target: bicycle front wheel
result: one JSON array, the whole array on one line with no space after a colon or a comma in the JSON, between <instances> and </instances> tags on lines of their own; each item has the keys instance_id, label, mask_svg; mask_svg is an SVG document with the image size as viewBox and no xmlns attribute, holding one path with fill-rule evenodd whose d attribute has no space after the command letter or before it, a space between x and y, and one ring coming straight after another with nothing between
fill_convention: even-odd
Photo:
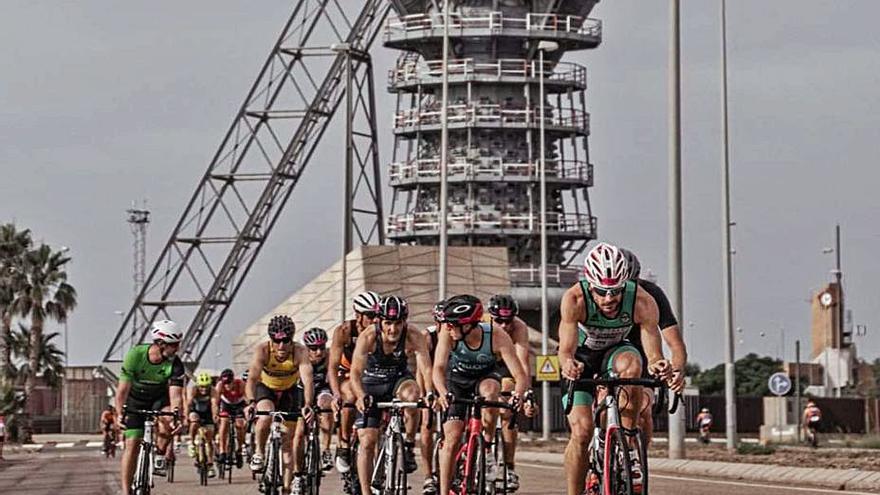
<instances>
[{"instance_id":1,"label":"bicycle front wheel","mask_svg":"<svg viewBox=\"0 0 880 495\"><path fill-rule=\"evenodd\" d=\"M472 462L466 481L466 491L467 495L484 495L486 492L487 481L486 464L486 454L485 441L482 435L477 435L471 447L474 450L467 452Z\"/></svg>"},{"instance_id":2,"label":"bicycle front wheel","mask_svg":"<svg viewBox=\"0 0 880 495\"><path fill-rule=\"evenodd\" d=\"M605 495L633 495L633 483L631 459L627 441L623 433L620 429L616 429L606 443L605 456L606 454L606 468L604 476Z\"/></svg>"},{"instance_id":3,"label":"bicycle front wheel","mask_svg":"<svg viewBox=\"0 0 880 495\"><path fill-rule=\"evenodd\" d=\"M149 485L150 469L150 447L141 443L136 466L135 477L132 484L133 492L137 495L149 495L150 489Z\"/></svg>"},{"instance_id":4,"label":"bicycle front wheel","mask_svg":"<svg viewBox=\"0 0 880 495\"><path fill-rule=\"evenodd\" d=\"M319 495L320 480L322 475L320 463L320 448L318 435L314 434L309 434L309 440L306 447L305 465L307 470L308 492L311 495Z\"/></svg>"},{"instance_id":5,"label":"bicycle front wheel","mask_svg":"<svg viewBox=\"0 0 880 495\"><path fill-rule=\"evenodd\" d=\"M505 454L502 427L497 427L495 433L494 444L492 448L492 460L496 467L498 476L500 476L500 480L496 479L488 480L489 484L494 485L502 493L507 493L508 491L507 481L508 473L508 467L505 461Z\"/></svg>"}]
</instances>

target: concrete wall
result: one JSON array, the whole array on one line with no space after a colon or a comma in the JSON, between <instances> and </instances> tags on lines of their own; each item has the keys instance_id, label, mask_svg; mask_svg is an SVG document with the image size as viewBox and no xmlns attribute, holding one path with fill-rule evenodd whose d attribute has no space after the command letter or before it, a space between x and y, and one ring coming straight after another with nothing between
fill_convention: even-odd
<instances>
[{"instance_id":1,"label":"concrete wall","mask_svg":"<svg viewBox=\"0 0 880 495\"><path fill-rule=\"evenodd\" d=\"M437 299L439 248L431 246L361 246L347 255L346 318L353 317L350 305L352 296L366 290L372 290L384 295L396 294L405 297L410 305L410 322L422 328L432 323L431 310ZM266 338L266 326L273 315L281 313L291 315L297 326L297 338L309 327L319 326L330 332L342 321L341 296L341 261L337 262L261 317L236 338L233 344L233 365L237 372L242 372L250 361L253 346ZM449 247L448 258L448 294L469 293L486 300L493 294L510 292L509 264L506 249L502 247Z\"/></svg>"}]
</instances>

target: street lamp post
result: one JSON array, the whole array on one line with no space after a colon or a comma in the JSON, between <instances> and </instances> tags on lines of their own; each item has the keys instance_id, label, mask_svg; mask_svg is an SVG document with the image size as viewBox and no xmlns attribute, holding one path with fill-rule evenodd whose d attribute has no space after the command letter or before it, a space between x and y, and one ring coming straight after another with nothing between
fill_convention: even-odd
<instances>
[{"instance_id":1,"label":"street lamp post","mask_svg":"<svg viewBox=\"0 0 880 495\"><path fill-rule=\"evenodd\" d=\"M541 262L540 268L541 290L541 309L542 355L547 355L549 350L549 315L547 277L547 267L548 247L547 243L546 166L545 115L545 91L544 87L545 69L545 52L552 52L558 49L558 43L547 41L542 41L538 43L539 65L539 118L540 128L539 132L540 164L540 240ZM550 428L550 389L549 382L545 381L542 384L542 440L549 440Z\"/></svg>"},{"instance_id":2,"label":"street lamp post","mask_svg":"<svg viewBox=\"0 0 880 495\"><path fill-rule=\"evenodd\" d=\"M722 138L722 187L723 197L722 204L723 284L724 288L725 356L726 435L726 447L729 452L733 452L736 447L737 440L735 388L734 347L733 319L731 243L730 238L731 230L730 207L729 174L729 143L728 120L726 14L726 0L721 0L721 46L722 72L721 76L722 92L721 98L722 116L721 120Z\"/></svg>"}]
</instances>

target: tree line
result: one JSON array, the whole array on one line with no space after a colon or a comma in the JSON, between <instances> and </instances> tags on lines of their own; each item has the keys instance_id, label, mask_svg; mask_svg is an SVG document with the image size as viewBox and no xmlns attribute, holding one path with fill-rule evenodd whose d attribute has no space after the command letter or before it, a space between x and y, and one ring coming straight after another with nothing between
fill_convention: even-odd
<instances>
[{"instance_id":1,"label":"tree line","mask_svg":"<svg viewBox=\"0 0 880 495\"><path fill-rule=\"evenodd\" d=\"M19 229L14 223L0 224L0 414L11 416L9 423L20 426L27 404L40 378L47 386L59 387L64 371L64 354L53 341L60 335L56 332L45 333L46 325L52 323L64 324L77 304L77 292L68 281L67 266L71 259L66 248L56 249L42 242L35 242L30 229ZM14 426L10 432L16 433Z\"/></svg>"}]
</instances>

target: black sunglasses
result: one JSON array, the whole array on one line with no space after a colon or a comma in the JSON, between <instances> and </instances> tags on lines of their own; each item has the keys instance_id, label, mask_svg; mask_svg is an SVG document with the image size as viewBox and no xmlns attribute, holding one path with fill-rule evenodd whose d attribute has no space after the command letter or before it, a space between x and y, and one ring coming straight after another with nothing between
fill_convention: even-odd
<instances>
[{"instance_id":1,"label":"black sunglasses","mask_svg":"<svg viewBox=\"0 0 880 495\"><path fill-rule=\"evenodd\" d=\"M508 324L514 321L513 320L512 318L494 318L494 321L499 324Z\"/></svg>"},{"instance_id":2,"label":"black sunglasses","mask_svg":"<svg viewBox=\"0 0 880 495\"><path fill-rule=\"evenodd\" d=\"M314 345L312 346L307 346L308 350L313 351L325 350L325 346L319 345Z\"/></svg>"},{"instance_id":3,"label":"black sunglasses","mask_svg":"<svg viewBox=\"0 0 880 495\"><path fill-rule=\"evenodd\" d=\"M593 292L599 297L603 297L608 296L613 297L623 293L625 288L623 287L607 289L598 287L592 287Z\"/></svg>"},{"instance_id":4,"label":"black sunglasses","mask_svg":"<svg viewBox=\"0 0 880 495\"><path fill-rule=\"evenodd\" d=\"M272 339L273 342L279 344L287 344L291 343L292 339L291 337L286 337L288 338L278 339Z\"/></svg>"}]
</instances>

